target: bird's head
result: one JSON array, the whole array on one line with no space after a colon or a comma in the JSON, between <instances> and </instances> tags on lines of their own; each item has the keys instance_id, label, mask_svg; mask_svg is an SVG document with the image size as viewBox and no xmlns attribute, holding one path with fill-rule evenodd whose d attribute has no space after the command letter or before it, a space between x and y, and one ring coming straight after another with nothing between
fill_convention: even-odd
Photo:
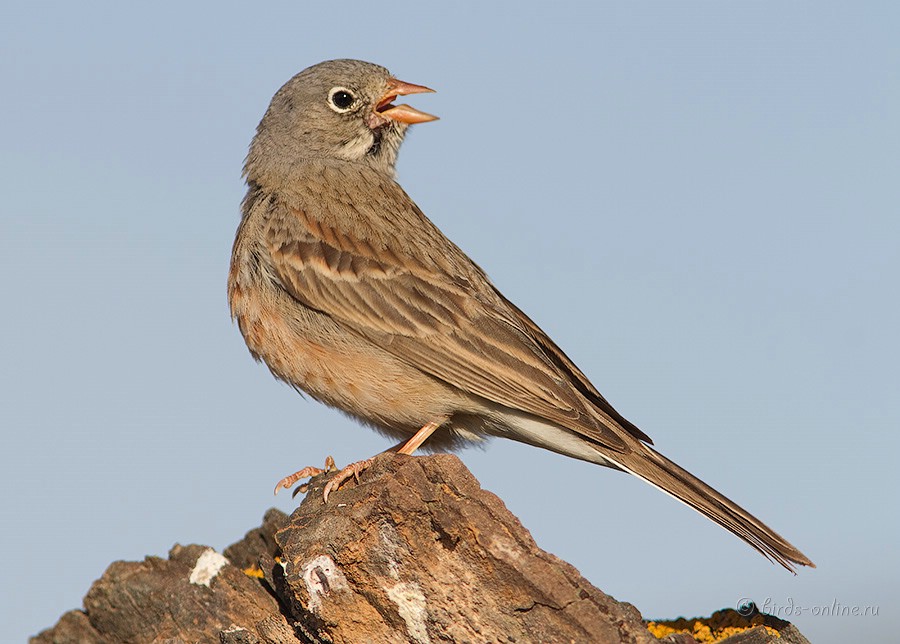
<instances>
[{"instance_id":1,"label":"bird's head","mask_svg":"<svg viewBox=\"0 0 900 644\"><path fill-rule=\"evenodd\" d=\"M392 175L398 151L409 125L438 119L409 105L393 103L399 96L434 91L426 87L404 82L395 78L383 67L362 61L345 59L328 61L310 67L290 79L275 95L258 127L246 161L245 173L250 180L258 180L269 174L284 177L292 165L305 159L324 158L368 163L374 168Z\"/></svg>"}]
</instances>

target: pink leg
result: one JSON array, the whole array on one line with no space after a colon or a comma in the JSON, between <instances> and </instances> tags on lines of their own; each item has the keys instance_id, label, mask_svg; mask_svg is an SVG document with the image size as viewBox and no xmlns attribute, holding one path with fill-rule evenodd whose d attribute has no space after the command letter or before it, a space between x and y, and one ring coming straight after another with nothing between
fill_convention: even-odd
<instances>
[{"instance_id":1,"label":"pink leg","mask_svg":"<svg viewBox=\"0 0 900 644\"><path fill-rule=\"evenodd\" d=\"M385 452L395 452L401 454L410 455L424 443L430 435L447 420L443 417L440 421L429 421L408 440L391 448ZM375 457L372 457L349 465L338 472L326 485L323 492L323 502L327 503L330 492L337 490L340 485L352 476L358 481L359 474L369 466Z\"/></svg>"},{"instance_id":2,"label":"pink leg","mask_svg":"<svg viewBox=\"0 0 900 644\"><path fill-rule=\"evenodd\" d=\"M336 469L335 462L332 456L326 456L324 469L308 466L290 475L285 477L278 482L275 487L274 493L277 494L280 489L290 489L295 483L301 479L316 476Z\"/></svg>"}]
</instances>

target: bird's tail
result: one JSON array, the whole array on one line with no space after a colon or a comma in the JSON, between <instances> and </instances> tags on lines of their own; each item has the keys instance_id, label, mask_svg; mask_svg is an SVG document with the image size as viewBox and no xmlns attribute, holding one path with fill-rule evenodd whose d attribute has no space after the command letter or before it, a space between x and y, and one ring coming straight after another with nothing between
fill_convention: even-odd
<instances>
[{"instance_id":1,"label":"bird's tail","mask_svg":"<svg viewBox=\"0 0 900 644\"><path fill-rule=\"evenodd\" d=\"M605 454L620 467L688 505L742 539L769 559L777 562L791 572L795 572L795 565L816 567L807 557L785 539L741 507L673 462L646 445L640 445L628 454Z\"/></svg>"}]
</instances>

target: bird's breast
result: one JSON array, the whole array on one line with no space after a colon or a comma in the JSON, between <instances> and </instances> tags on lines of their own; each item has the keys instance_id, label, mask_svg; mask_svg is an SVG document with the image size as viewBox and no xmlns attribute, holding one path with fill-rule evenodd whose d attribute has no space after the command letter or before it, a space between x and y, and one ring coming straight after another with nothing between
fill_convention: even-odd
<instances>
[{"instance_id":1,"label":"bird's breast","mask_svg":"<svg viewBox=\"0 0 900 644\"><path fill-rule=\"evenodd\" d=\"M265 363L276 377L304 391L316 399L394 434L406 436L434 418L451 415L468 402L456 390L402 361L373 343L354 333L327 315L306 306L288 294L265 267L252 245L237 243L229 277L229 301L232 314L253 356Z\"/></svg>"}]
</instances>

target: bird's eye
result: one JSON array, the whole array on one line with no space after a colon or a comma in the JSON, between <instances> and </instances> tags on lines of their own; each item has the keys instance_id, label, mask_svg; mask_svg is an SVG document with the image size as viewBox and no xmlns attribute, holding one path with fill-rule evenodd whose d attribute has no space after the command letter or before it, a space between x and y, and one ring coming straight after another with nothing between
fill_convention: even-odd
<instances>
[{"instance_id":1,"label":"bird's eye","mask_svg":"<svg viewBox=\"0 0 900 644\"><path fill-rule=\"evenodd\" d=\"M356 102L356 98L351 90L341 87L335 87L330 90L328 100L329 106L338 113L344 113L350 110Z\"/></svg>"}]
</instances>

